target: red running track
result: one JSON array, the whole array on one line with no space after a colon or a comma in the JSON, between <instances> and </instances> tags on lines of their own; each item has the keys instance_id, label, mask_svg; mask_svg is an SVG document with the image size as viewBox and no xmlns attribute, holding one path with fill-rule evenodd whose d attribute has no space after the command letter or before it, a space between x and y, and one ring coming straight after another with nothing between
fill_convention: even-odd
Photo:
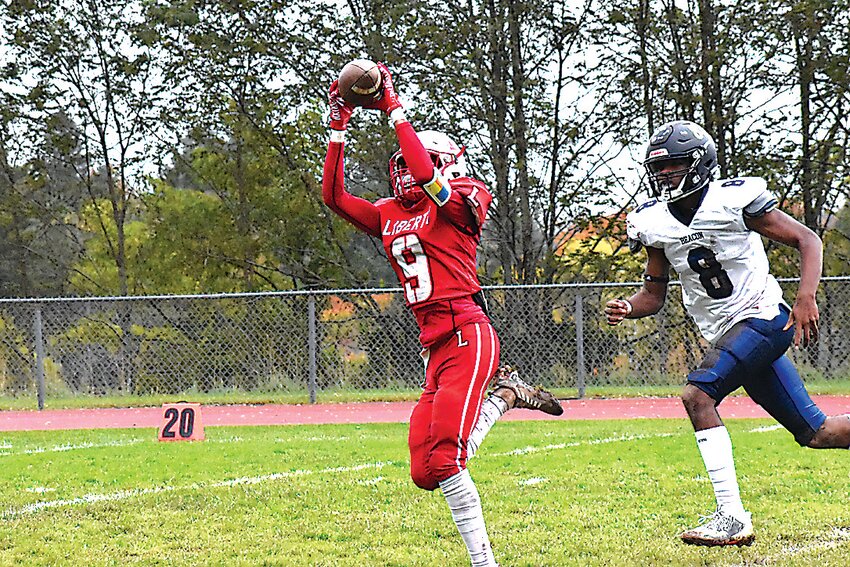
<instances>
[{"instance_id":1,"label":"red running track","mask_svg":"<svg viewBox=\"0 0 850 567\"><path fill-rule=\"evenodd\" d=\"M379 423L394 423L407 422L414 402L370 402L366 403L299 405L243 405L203 406L203 422L206 426ZM160 407L138 408L46 410L40 411L0 411L0 431L118 428L158 428L161 424L163 412ZM565 411L561 417L555 417L529 410L511 410L503 419L510 420L570 420L660 418L686 418L681 401L677 398L621 398L617 399L572 399L562 401ZM720 413L725 418L759 418L770 417L747 397L729 397L720 405ZM828 415L850 413L850 396L813 396L816 403Z\"/></svg>"}]
</instances>

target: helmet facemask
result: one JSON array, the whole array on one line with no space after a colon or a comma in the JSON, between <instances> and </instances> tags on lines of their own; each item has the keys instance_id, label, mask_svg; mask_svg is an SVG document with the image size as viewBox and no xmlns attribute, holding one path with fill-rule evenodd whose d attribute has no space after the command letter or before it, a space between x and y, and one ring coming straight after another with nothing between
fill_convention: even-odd
<instances>
[{"instance_id":1,"label":"helmet facemask","mask_svg":"<svg viewBox=\"0 0 850 567\"><path fill-rule=\"evenodd\" d=\"M413 176L400 150L398 150L391 156L389 164L389 175L390 183L394 196L399 199L415 201L424 196L423 190L417 185Z\"/></svg>"},{"instance_id":2,"label":"helmet facemask","mask_svg":"<svg viewBox=\"0 0 850 567\"><path fill-rule=\"evenodd\" d=\"M653 195L661 201L673 202L688 196L701 189L706 185L708 179L702 179L698 172L698 167L702 158L703 151L695 150L693 158L683 157L653 161L644 164L646 169ZM663 168L672 162L678 165L677 169L662 171Z\"/></svg>"}]
</instances>

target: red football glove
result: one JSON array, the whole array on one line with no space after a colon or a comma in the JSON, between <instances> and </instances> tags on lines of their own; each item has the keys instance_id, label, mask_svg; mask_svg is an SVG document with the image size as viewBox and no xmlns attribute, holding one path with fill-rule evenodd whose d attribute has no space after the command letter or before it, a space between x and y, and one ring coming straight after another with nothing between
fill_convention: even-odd
<instances>
[{"instance_id":1,"label":"red football glove","mask_svg":"<svg viewBox=\"0 0 850 567\"><path fill-rule=\"evenodd\" d=\"M338 81L335 80L330 87L329 95L330 117L330 128L334 130L339 130L343 131L347 129L347 125L352 115L354 108L345 101L340 94L338 87Z\"/></svg>"},{"instance_id":2,"label":"red football glove","mask_svg":"<svg viewBox=\"0 0 850 567\"><path fill-rule=\"evenodd\" d=\"M388 68L384 63L378 61L377 65L380 71L382 78L382 84L383 92L381 97L376 101L364 106L364 108L371 109L380 110L388 115L394 110L403 107L395 90L392 77Z\"/></svg>"}]
</instances>

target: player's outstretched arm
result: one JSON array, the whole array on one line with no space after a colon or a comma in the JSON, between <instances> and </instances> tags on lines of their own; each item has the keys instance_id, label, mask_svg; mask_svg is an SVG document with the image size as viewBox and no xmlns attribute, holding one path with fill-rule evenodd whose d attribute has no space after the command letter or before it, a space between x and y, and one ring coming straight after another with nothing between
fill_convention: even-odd
<instances>
[{"instance_id":1,"label":"player's outstretched arm","mask_svg":"<svg viewBox=\"0 0 850 567\"><path fill-rule=\"evenodd\" d=\"M613 326L620 323L627 318L635 319L655 314L663 307L666 297L669 270L670 265L662 249L646 247L647 257L647 263L644 278L644 284L638 292L627 299L616 299L608 301L604 310L609 325Z\"/></svg>"},{"instance_id":2,"label":"player's outstretched arm","mask_svg":"<svg viewBox=\"0 0 850 567\"><path fill-rule=\"evenodd\" d=\"M330 119L330 139L324 165L322 184L323 200L328 207L341 217L359 229L373 236L380 236L380 217L377 207L367 200L352 195L344 189L344 139L347 126L354 109L343 100L338 89L337 81L333 81L329 93Z\"/></svg>"},{"instance_id":3,"label":"player's outstretched arm","mask_svg":"<svg viewBox=\"0 0 850 567\"><path fill-rule=\"evenodd\" d=\"M783 212L775 209L759 217L746 218L745 222L750 229L770 239L799 249L801 258L801 281L792 311L785 329L795 327L794 345L805 347L817 340L819 313L816 301L816 294L822 272L823 256L821 240L814 232Z\"/></svg>"},{"instance_id":4,"label":"player's outstretched arm","mask_svg":"<svg viewBox=\"0 0 850 567\"><path fill-rule=\"evenodd\" d=\"M381 73L383 93L381 97L374 102L363 107L382 111L389 117L392 122L398 138L403 157L417 185L423 187L426 195L440 207L448 203L452 190L449 184L436 169L430 157L411 124L407 121L402 104L395 90L391 73L384 63L377 63Z\"/></svg>"}]
</instances>

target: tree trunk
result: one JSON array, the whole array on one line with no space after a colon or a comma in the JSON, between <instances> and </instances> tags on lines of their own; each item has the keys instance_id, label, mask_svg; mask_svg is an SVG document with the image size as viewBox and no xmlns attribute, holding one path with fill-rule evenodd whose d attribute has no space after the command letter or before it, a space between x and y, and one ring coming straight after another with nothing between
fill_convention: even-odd
<instances>
[{"instance_id":1,"label":"tree trunk","mask_svg":"<svg viewBox=\"0 0 850 567\"><path fill-rule=\"evenodd\" d=\"M509 2L508 16L511 41L510 46L513 104L513 137L516 156L517 190L520 213L519 219L521 238L519 277L521 283L534 283L536 279L536 260L533 248L533 227L530 200L531 189L528 168L528 149L527 126L523 101L525 78L521 57L520 15L514 2Z\"/></svg>"}]
</instances>

